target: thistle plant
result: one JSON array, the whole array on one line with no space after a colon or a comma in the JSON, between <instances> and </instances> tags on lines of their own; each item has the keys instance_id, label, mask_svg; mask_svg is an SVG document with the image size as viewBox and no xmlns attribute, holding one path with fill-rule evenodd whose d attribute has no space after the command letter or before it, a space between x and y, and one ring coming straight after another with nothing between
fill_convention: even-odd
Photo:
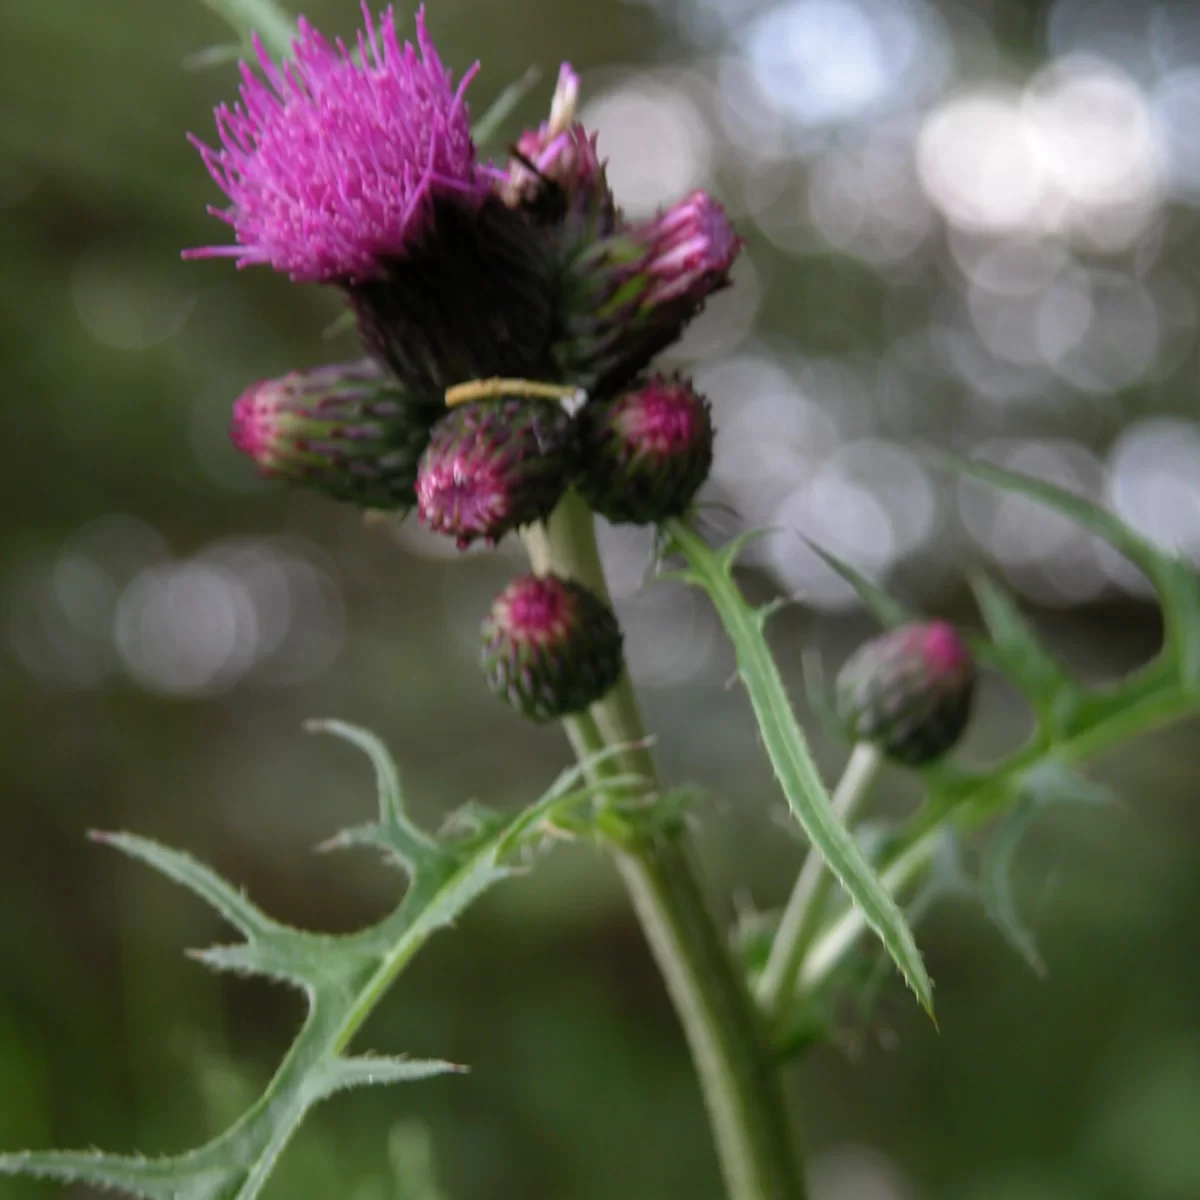
<instances>
[{"instance_id":1,"label":"thistle plant","mask_svg":"<svg viewBox=\"0 0 1200 1200\"><path fill-rule=\"evenodd\" d=\"M534 721L560 723L579 761L516 816L468 805L437 835L413 823L394 762L372 734L332 720L313 724L364 751L376 771L377 817L332 836L329 847L379 851L410 880L403 903L382 921L354 935L324 936L283 925L189 855L124 832L95 837L194 891L231 925L241 940L195 953L205 967L276 980L305 994L308 1016L263 1095L224 1134L196 1149L158 1160L94 1152L31 1152L0 1155L0 1172L87 1183L154 1200L253 1200L311 1108L345 1088L406 1082L464 1069L451 1063L375 1054L358 1045L358 1032L424 943L494 885L515 878L564 839L602 845L623 879L691 1048L730 1200L803 1200L803 1137L785 1103L782 1073L804 1046L833 1035L833 1002L864 984L845 968L864 947L880 949L932 1017L934 992L914 934L919 898L934 895L940 849L969 837L981 848L977 895L1014 947L1035 966L1038 952L1013 900L1008 873L1020 836L1044 806L1096 792L1078 770L1091 755L1200 710L1200 586L1194 573L1093 504L1047 484L982 464L935 457L940 468L1037 501L1109 542L1151 580L1163 609L1164 644L1154 661L1101 690L1078 683L1046 651L1005 590L984 576L974 579L983 636L912 613L846 564L828 557L885 628L845 663L829 705L848 746L844 774L831 789L814 762L766 635L780 601L751 605L735 575L748 535L712 546L697 498L713 462L711 408L685 378L657 373L655 361L729 277L742 242L715 198L693 192L644 222L626 221L609 189L599 141L575 119L579 78L564 64L547 119L518 137L507 156L485 162L479 147L496 116L472 124L466 92L478 65L455 77L442 63L420 12L413 44L403 43L393 13L363 10L364 28L353 51L258 0L221 0L249 37L257 64L242 66L241 103L217 108L218 148L196 140L202 160L230 203L214 213L232 229L233 243L187 252L190 258L228 257L338 292L358 325L365 360L310 368L249 387L233 406L232 441L267 475L363 508L409 513L462 546L519 536L530 564L481 615L481 673L498 697ZM720 617L780 791L809 847L786 903L729 931L693 859L687 791L661 778L650 748L594 537L593 515L655 528L655 573L702 589ZM974 767L959 757L978 670L998 671L1026 696L1037 722L1029 740L1002 760ZM926 793L917 810L883 837L866 838L862 818L884 769L914 773Z\"/></svg>"}]
</instances>

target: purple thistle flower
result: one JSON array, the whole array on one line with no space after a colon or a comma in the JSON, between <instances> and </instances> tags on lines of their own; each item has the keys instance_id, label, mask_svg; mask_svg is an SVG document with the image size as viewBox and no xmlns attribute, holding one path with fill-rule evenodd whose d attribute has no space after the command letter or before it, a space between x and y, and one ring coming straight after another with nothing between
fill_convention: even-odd
<instances>
[{"instance_id":1,"label":"purple thistle flower","mask_svg":"<svg viewBox=\"0 0 1200 1200\"><path fill-rule=\"evenodd\" d=\"M236 257L240 266L266 263L297 281L355 283L383 276L386 261L406 258L432 231L435 200L448 196L469 207L479 207L491 191L495 172L477 165L464 92L479 66L470 68L456 88L426 31L423 8L416 17L418 48L399 43L390 6L376 25L364 0L365 31L358 38L359 66L341 39L332 44L301 17L292 61L279 68L254 37L263 79L242 63L241 103L215 110L222 148L215 150L191 136L212 176L232 202L228 210L209 209L233 227L238 244L186 251L187 258Z\"/></svg>"}]
</instances>

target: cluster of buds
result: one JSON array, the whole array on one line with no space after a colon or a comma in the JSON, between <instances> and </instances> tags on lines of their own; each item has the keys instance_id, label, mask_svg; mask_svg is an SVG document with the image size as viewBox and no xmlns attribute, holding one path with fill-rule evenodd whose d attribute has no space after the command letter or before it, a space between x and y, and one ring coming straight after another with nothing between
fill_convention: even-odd
<instances>
[{"instance_id":1,"label":"cluster of buds","mask_svg":"<svg viewBox=\"0 0 1200 1200\"><path fill-rule=\"evenodd\" d=\"M943 621L910 624L889 631L861 646L840 671L836 687L838 715L852 740L876 745L884 756L905 766L922 766L937 760L956 745L968 724L977 674L971 654L955 628Z\"/></svg>"},{"instance_id":2,"label":"cluster of buds","mask_svg":"<svg viewBox=\"0 0 1200 1200\"><path fill-rule=\"evenodd\" d=\"M515 140L507 166L482 162L472 138L466 90L479 64L456 80L440 59L418 12L415 45L400 42L390 8L376 21L364 4L365 29L354 48L328 40L301 18L291 60L282 70L256 42L259 72L243 64L240 103L217 109L218 146L194 142L230 206L213 212L232 227L235 244L190 251L188 257L234 257L240 265L266 264L297 281L330 285L346 296L369 360L288 375L250 388L235 404L231 438L265 473L369 508L416 509L421 521L465 547L545 519L573 484L596 511L617 522L653 523L685 512L709 473L713 434L709 408L685 380L645 374L654 356L677 340L712 292L726 285L741 244L720 205L704 192L692 193L648 221L625 222L615 204L595 137L577 120L579 78L563 64L547 119ZM502 597L486 628L488 676L526 711L561 712L619 674L620 633L607 606L574 584L524 581L519 592ZM596 653L564 649L575 627L586 628ZM504 384L459 402L475 380ZM583 681L574 690L563 681L571 670Z\"/></svg>"}]
</instances>

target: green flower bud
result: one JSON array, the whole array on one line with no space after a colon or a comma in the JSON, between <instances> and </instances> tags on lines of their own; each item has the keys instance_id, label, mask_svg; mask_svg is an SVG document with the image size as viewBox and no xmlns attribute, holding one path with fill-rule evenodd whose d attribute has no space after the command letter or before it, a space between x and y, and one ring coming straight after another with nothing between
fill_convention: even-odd
<instances>
[{"instance_id":1,"label":"green flower bud","mask_svg":"<svg viewBox=\"0 0 1200 1200\"><path fill-rule=\"evenodd\" d=\"M713 428L708 404L687 381L656 376L641 385L610 400L588 404L580 414L581 472L576 482L580 492L594 510L615 523L652 524L685 512L709 474L713 453Z\"/></svg>"},{"instance_id":2,"label":"green flower bud","mask_svg":"<svg viewBox=\"0 0 1200 1200\"><path fill-rule=\"evenodd\" d=\"M622 671L622 635L614 613L606 603L582 584L552 575L526 576L513 580L498 597L483 624L480 661L492 691L531 719L547 722L585 709L600 699L615 685Z\"/></svg>"},{"instance_id":3,"label":"green flower bud","mask_svg":"<svg viewBox=\"0 0 1200 1200\"><path fill-rule=\"evenodd\" d=\"M235 402L230 433L234 445L253 459L262 475L315 487L337 498L372 508L407 510L415 504L414 486L419 458L428 444L432 427L445 409L439 404L417 399L369 359L296 372L252 385Z\"/></svg>"},{"instance_id":4,"label":"green flower bud","mask_svg":"<svg viewBox=\"0 0 1200 1200\"><path fill-rule=\"evenodd\" d=\"M886 757L909 766L925 765L944 755L958 742L969 720L976 675L970 652L953 626L943 621L902 626L863 644L847 662L838 676L836 691L837 712L854 740L875 744Z\"/></svg>"}]
</instances>

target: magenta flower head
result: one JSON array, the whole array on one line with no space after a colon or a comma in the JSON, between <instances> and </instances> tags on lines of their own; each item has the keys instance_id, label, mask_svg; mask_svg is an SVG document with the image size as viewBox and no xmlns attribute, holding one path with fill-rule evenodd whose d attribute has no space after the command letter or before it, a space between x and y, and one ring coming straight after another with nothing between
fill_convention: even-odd
<instances>
[{"instance_id":1,"label":"magenta flower head","mask_svg":"<svg viewBox=\"0 0 1200 1200\"><path fill-rule=\"evenodd\" d=\"M354 283L382 276L387 260L407 257L432 231L436 200L447 196L468 207L480 205L490 190L490 178L478 168L464 93L479 64L470 68L456 88L429 38L422 9L416 17L418 48L399 44L391 7L384 13L377 28L364 1L365 31L358 36L359 65L341 41L331 44L301 16L294 61L279 69L255 38L263 79L242 63L241 103L215 110L222 147L217 151L192 138L214 179L230 199L230 208L213 213L232 226L238 244L189 251L187 257L235 256L240 266L265 263L299 281Z\"/></svg>"},{"instance_id":2,"label":"magenta flower head","mask_svg":"<svg viewBox=\"0 0 1200 1200\"><path fill-rule=\"evenodd\" d=\"M454 406L437 425L419 465L416 487L419 518L433 530L455 537L460 549L479 539L494 544L509 531L548 517L565 490L575 463L575 422L557 402L502 397Z\"/></svg>"},{"instance_id":3,"label":"magenta flower head","mask_svg":"<svg viewBox=\"0 0 1200 1200\"><path fill-rule=\"evenodd\" d=\"M545 722L585 709L603 697L616 683L622 671L622 635L614 613L602 599L579 583L554 576L529 576L514 579L500 594L484 622L481 635L481 664L493 692L532 719Z\"/></svg>"},{"instance_id":4,"label":"magenta flower head","mask_svg":"<svg viewBox=\"0 0 1200 1200\"><path fill-rule=\"evenodd\" d=\"M331 283L346 289L367 344L411 389L436 391L474 376L529 374L544 365L550 333L549 267L528 222L494 194L500 173L478 164L464 92L477 66L455 84L428 36L422 11L417 14L417 46L400 45L390 7L376 25L364 0L365 31L358 36L358 62L342 42L331 43L301 17L292 61L277 67L256 40L261 77L243 63L240 103L216 109L220 149L193 140L231 205L213 213L232 226L237 244L189 251L188 257L234 256L240 265L267 264L299 281Z\"/></svg>"},{"instance_id":5,"label":"magenta flower head","mask_svg":"<svg viewBox=\"0 0 1200 1200\"><path fill-rule=\"evenodd\" d=\"M616 210L603 163L599 158L596 138L574 119L578 101L579 78L568 63L562 64L549 119L537 128L524 132L515 144L509 176L499 190L507 203L526 211L536 221L546 224L571 224L573 238L608 236L616 223Z\"/></svg>"},{"instance_id":6,"label":"magenta flower head","mask_svg":"<svg viewBox=\"0 0 1200 1200\"><path fill-rule=\"evenodd\" d=\"M967 727L977 673L970 652L955 628L945 621L912 624L893 629L863 645L847 662L837 678L837 712L854 740L876 744L889 759L917 767L934 761L954 747Z\"/></svg>"},{"instance_id":7,"label":"magenta flower head","mask_svg":"<svg viewBox=\"0 0 1200 1200\"><path fill-rule=\"evenodd\" d=\"M587 381L592 395L610 394L640 372L654 356L679 338L685 326L702 308L708 296L729 284L729 273L744 243L734 230L722 206L705 192L695 191L651 220L622 230L587 247L570 266L567 287L567 333L559 345L558 359L569 374Z\"/></svg>"},{"instance_id":8,"label":"magenta flower head","mask_svg":"<svg viewBox=\"0 0 1200 1200\"><path fill-rule=\"evenodd\" d=\"M711 471L714 435L709 405L686 380L658 375L610 399L589 403L579 415L581 467L576 486L593 509L615 523L652 524L684 513Z\"/></svg>"},{"instance_id":9,"label":"magenta flower head","mask_svg":"<svg viewBox=\"0 0 1200 1200\"><path fill-rule=\"evenodd\" d=\"M295 372L251 386L235 402L230 433L234 445L252 458L262 474L288 482L315 487L335 497L367 507L406 510L414 506L416 467L441 408L413 400L370 359Z\"/></svg>"}]
</instances>

